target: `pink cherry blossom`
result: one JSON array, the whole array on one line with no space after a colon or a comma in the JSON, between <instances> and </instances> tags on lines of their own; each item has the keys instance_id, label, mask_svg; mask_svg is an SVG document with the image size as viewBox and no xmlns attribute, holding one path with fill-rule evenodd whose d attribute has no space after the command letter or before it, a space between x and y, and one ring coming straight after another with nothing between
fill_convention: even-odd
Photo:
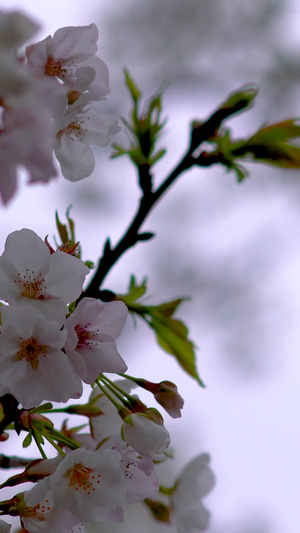
<instances>
[{"instance_id":1,"label":"pink cherry blossom","mask_svg":"<svg viewBox=\"0 0 300 533\"><path fill-rule=\"evenodd\" d=\"M123 504L125 500L125 483L123 474L120 467L121 455L116 451L107 449L96 452L80 448L68 454L59 465L50 480L51 490L55 504L64 508L84 523L89 522L100 522L106 520L110 511Z\"/></svg>"},{"instance_id":2,"label":"pink cherry blossom","mask_svg":"<svg viewBox=\"0 0 300 533\"><path fill-rule=\"evenodd\" d=\"M13 308L4 305L1 310L1 317L2 321L0 351L0 376L1 384L5 385L26 410L38 405L44 400L65 402L70 398L79 398L82 393L82 384L80 379L74 371L66 355L61 349L65 344L66 333L62 331L56 322L46 320L41 312L31 307Z\"/></svg>"},{"instance_id":3,"label":"pink cherry blossom","mask_svg":"<svg viewBox=\"0 0 300 533\"><path fill-rule=\"evenodd\" d=\"M76 309L67 320L65 324L65 328L68 334L67 340L65 346L66 353L71 363L81 379L87 383L92 383L98 377L101 372L110 372L121 373L126 371L127 366L117 351L115 340L120 334L125 323L128 313L127 308L123 302L119 301L104 303L91 298L85 298L81 300Z\"/></svg>"},{"instance_id":4,"label":"pink cherry blossom","mask_svg":"<svg viewBox=\"0 0 300 533\"><path fill-rule=\"evenodd\" d=\"M175 489L171 497L171 505L174 515L176 530L180 533L194 533L207 530L209 526L209 521L210 515L207 509L203 506L201 499L207 495L213 489L215 482L215 478L213 473L209 466L210 458L208 454L200 454L189 462L187 466L184 468L175 485Z\"/></svg>"},{"instance_id":5,"label":"pink cherry blossom","mask_svg":"<svg viewBox=\"0 0 300 533\"><path fill-rule=\"evenodd\" d=\"M42 311L47 318L55 320L62 325L68 311L66 304L76 300L80 295L85 277L90 271L80 259L59 251L51 254L45 242L32 231L28 229L12 232L6 239L5 250L0 259L0 298L16 306L30 305Z\"/></svg>"}]
</instances>

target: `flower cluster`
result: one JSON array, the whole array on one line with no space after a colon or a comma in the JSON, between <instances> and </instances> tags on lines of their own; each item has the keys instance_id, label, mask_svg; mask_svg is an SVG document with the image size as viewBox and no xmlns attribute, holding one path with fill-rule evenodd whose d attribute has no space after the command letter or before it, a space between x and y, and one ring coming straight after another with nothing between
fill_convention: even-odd
<instances>
[{"instance_id":1,"label":"flower cluster","mask_svg":"<svg viewBox=\"0 0 300 533\"><path fill-rule=\"evenodd\" d=\"M71 241L60 230L65 227L59 221L58 228L63 244L56 249L29 229L16 230L8 236L0 263L0 441L8 440L12 431L26 435L22 446L27 447L34 441L42 457L25 463L17 457L10 458L25 470L7 479L0 488L13 487L26 482L34 483L32 487L0 502L0 515L19 516L23 532L85 533L85 528L105 522L123 523L126 504L144 503L156 519L162 522L172 522L180 533L206 530L210 516L201 501L213 487L214 479L207 454L201 454L191 461L171 488L159 485L157 471L160 463L171 457L170 437L161 414L156 408L148 407L132 390L138 386L150 393L172 418L180 418L184 402L175 384L167 380L157 383L125 374L127 366L117 349L116 342L126 322L128 310L120 295L110 294L112 300L104 303L97 299L84 296L83 287L89 269L82 259L70 224ZM101 112L96 104L110 92L107 65L96 55L98 31L95 25L61 28L51 36L26 48L24 56L19 51L37 30L36 24L19 12L0 13L0 163L1 169L0 194L5 204L11 199L16 189L19 166L27 171L30 182L47 182L57 174L52 158L54 152L64 176L73 182L92 174L95 163L91 145L106 146L111 135L119 131L116 117ZM86 416L89 420L89 433L81 432L86 426L70 427L66 419L58 431L49 416L56 412ZM60 405L82 396L84 383L92 386L92 391L86 405ZM48 460L44 447L46 440L57 454ZM0 519L0 533L9 533L12 526ZM178 304L171 303L166 312L171 316ZM160 492L169 497L166 504L160 500ZM107 374L119 374L122 379L113 380ZM132 283L133 292L141 290ZM58 407L49 402L59 402Z\"/></svg>"},{"instance_id":2,"label":"flower cluster","mask_svg":"<svg viewBox=\"0 0 300 533\"><path fill-rule=\"evenodd\" d=\"M67 402L71 398L78 399L82 393L82 382L89 384L97 383L91 394L89 402L82 413L90 417L90 434L64 429L70 443L55 459L45 460L28 468L20 481L38 481L31 490L16 495L12 500L12 504L19 514L22 527L31 533L51 530L60 533L84 531L84 525L107 521L120 522L124 521L124 505L139 502L154 502L158 495L159 486L155 465L163 460L170 443L170 437L161 415L156 409L147 407L131 390L139 385L148 390L170 415L177 419L184 402L172 382L152 383L145 380L133 378L112 381L102 373L124 373L128 368L117 350L115 340L120 334L127 317L127 308L122 301L101 302L92 298L82 298L76 307L67 305L79 299L89 269L76 255L76 247L63 247L55 250L28 228L9 234L0 261L0 297L4 302L1 307L0 357L0 396L11 394L23 407L20 419L22 428L30 431L32 420L47 420L29 412L45 401ZM176 524L186 520L184 500L174 494L169 506ZM193 513L200 524L207 524L209 515L198 499L211 489L211 475L205 488L193 500L199 505ZM73 412L81 412L75 405ZM180 526L182 532L190 530Z\"/></svg>"},{"instance_id":3,"label":"flower cluster","mask_svg":"<svg viewBox=\"0 0 300 533\"><path fill-rule=\"evenodd\" d=\"M90 145L102 147L109 143L110 135L117 133L120 129L116 117L102 112L93 104L104 98L110 92L108 70L104 62L96 56L97 48L98 30L94 24L82 27L68 27L59 29L54 35L27 47L25 57L21 57L19 50L36 32L37 26L27 17L17 12L5 13L0 11L0 65L1 69L0 92L0 161L1 169L0 194L5 204L11 199L17 187L17 172L19 167L25 168L29 176L29 182L46 182L57 175L52 159L53 149L65 178L71 181L77 181L90 175L94 171L95 161Z\"/></svg>"},{"instance_id":4,"label":"flower cluster","mask_svg":"<svg viewBox=\"0 0 300 533\"><path fill-rule=\"evenodd\" d=\"M43 400L65 402L71 398L79 398L82 393L82 382L91 383L103 372L123 372L128 368L116 349L115 340L121 332L127 316L127 308L123 302L102 303L91 298L84 298L70 317L67 304L76 300L81 294L84 280L90 269L78 258L58 249L52 253L47 244L31 230L23 229L9 235L6 241L5 250L0 259L0 298L10 304L1 306L0 381L1 394L11 393L27 409L38 406Z\"/></svg>"}]
</instances>

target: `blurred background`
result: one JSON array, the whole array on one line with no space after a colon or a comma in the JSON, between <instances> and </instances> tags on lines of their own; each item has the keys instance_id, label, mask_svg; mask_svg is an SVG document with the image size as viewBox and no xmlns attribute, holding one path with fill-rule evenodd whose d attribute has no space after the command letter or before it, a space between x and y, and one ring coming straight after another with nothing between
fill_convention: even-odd
<instances>
[{"instance_id":1,"label":"blurred background","mask_svg":"<svg viewBox=\"0 0 300 533\"><path fill-rule=\"evenodd\" d=\"M161 467L161 479L166 485L173 483L188 460L203 451L210 452L217 479L216 489L203 501L212 512L211 533L299 533L300 513L299 503L300 479L299 443L300 259L300 172L248 165L252 177L238 185L234 174L226 174L222 168L194 169L182 176L152 213L142 229L156 233L156 238L128 252L106 280L104 288L125 293L132 273L139 281L148 276L148 303L158 303L179 297L191 296L191 300L182 305L177 314L190 328L190 337L196 342L198 370L207 387L202 389L180 370L175 360L159 349L151 332L140 322L136 327L130 319L118 345L131 374L155 380L168 379L177 383L185 402L182 419L174 421L166 415L165 422L172 435L176 460ZM177 163L187 147L190 122L194 119L205 119L231 91L250 81L260 86L255 108L229 122L236 136L252 133L265 123L300 116L300 4L295 0L91 0L86 8L80 0L51 1L47 4L38 0L10 1L0 0L0 8L21 9L41 24L38 41L62 26L96 23L99 29L99 55L109 65L112 93L101 104L102 109L120 116L129 116L129 98L124 84L123 67L127 67L147 98L167 82L168 86L164 95L164 115L168 120L161 144L169 153L155 167L155 184L159 183ZM135 170L127 159L108 160L112 149L95 150L97 161L94 176L73 185L60 178L48 186L27 186L25 177L21 176L19 191L8 207L0 210L0 243L2 252L6 236L12 231L26 227L33 229L42 237L55 235L54 213L57 208L62 220L70 203L84 258L97 261L107 235L115 243L134 214L139 196ZM143 532L173 531L147 520L147 513L137 505L126 511L127 522L120 526L109 525L107 531L139 533L143 522ZM124 141L124 132L113 140Z\"/></svg>"}]
</instances>

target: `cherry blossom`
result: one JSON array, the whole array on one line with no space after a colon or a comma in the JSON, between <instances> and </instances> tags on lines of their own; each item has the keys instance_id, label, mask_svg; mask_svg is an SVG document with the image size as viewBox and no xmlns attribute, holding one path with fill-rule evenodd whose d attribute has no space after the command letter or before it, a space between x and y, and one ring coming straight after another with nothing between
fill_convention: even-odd
<instances>
[{"instance_id":1,"label":"cherry blossom","mask_svg":"<svg viewBox=\"0 0 300 533\"><path fill-rule=\"evenodd\" d=\"M32 231L28 229L12 232L6 240L5 249L0 259L0 298L16 306L30 305L42 311L46 317L57 322L62 325L68 310L66 304L76 300L80 295L85 277L89 272L88 268L82 261L59 250L51 254L45 242Z\"/></svg>"},{"instance_id":2,"label":"cherry blossom","mask_svg":"<svg viewBox=\"0 0 300 533\"><path fill-rule=\"evenodd\" d=\"M171 497L171 504L174 515L175 524L178 533L194 533L207 530L209 526L209 521L210 515L208 511L202 504L201 499L207 495L211 491L215 484L215 478L213 473L209 466L210 458L208 454L200 454L190 461L183 470L175 485L175 489Z\"/></svg>"},{"instance_id":3,"label":"cherry blossom","mask_svg":"<svg viewBox=\"0 0 300 533\"><path fill-rule=\"evenodd\" d=\"M79 522L73 526L70 530L69 533L85 533L85 528L83 523Z\"/></svg>"},{"instance_id":4,"label":"cherry blossom","mask_svg":"<svg viewBox=\"0 0 300 533\"><path fill-rule=\"evenodd\" d=\"M52 150L53 152L54 139L51 122L52 106L48 104L44 106L44 99L45 95L41 87L36 85L30 94L31 102L26 98L22 99L22 104L17 107L11 107L5 110L3 114L2 128L0 131L0 163L1 167L0 194L5 205L13 196L17 187L18 168L23 167L27 170L30 183L37 182L47 182L51 179L56 177L57 173L53 163Z\"/></svg>"},{"instance_id":5,"label":"cherry blossom","mask_svg":"<svg viewBox=\"0 0 300 533\"><path fill-rule=\"evenodd\" d=\"M151 471L148 471L147 466L148 461L143 461L143 456L134 449L119 438L119 442L113 446L121 455L122 457L120 465L125 479L126 491L126 502L129 503L141 502L146 498L152 498L156 497L159 489L159 485L152 460L151 459L152 466ZM107 444L111 446L114 439L110 439Z\"/></svg>"},{"instance_id":6,"label":"cherry blossom","mask_svg":"<svg viewBox=\"0 0 300 533\"><path fill-rule=\"evenodd\" d=\"M30 491L24 492L24 498L25 506L20 504L20 516L22 526L31 533L38 533L42 531L48 532L52 531L56 533L64 533L71 532L73 527L77 527L78 521L76 517L61 507L55 505L53 499L51 491L49 488L49 479L38 482Z\"/></svg>"},{"instance_id":7,"label":"cherry blossom","mask_svg":"<svg viewBox=\"0 0 300 533\"><path fill-rule=\"evenodd\" d=\"M127 308L123 302L119 301L103 303L92 298L85 298L81 300L76 309L67 320L65 324L65 328L68 334L65 346L66 353L71 363L81 379L87 383L92 383L98 377L101 372L109 372L122 373L126 371L127 366L117 351L115 340L121 333L127 317Z\"/></svg>"},{"instance_id":8,"label":"cherry blossom","mask_svg":"<svg viewBox=\"0 0 300 533\"><path fill-rule=\"evenodd\" d=\"M38 29L38 25L28 17L22 13L17 11L5 12L0 10L0 48L5 50L8 52L22 45L34 35Z\"/></svg>"},{"instance_id":9,"label":"cherry blossom","mask_svg":"<svg viewBox=\"0 0 300 533\"><path fill-rule=\"evenodd\" d=\"M155 498L159 489L158 480L154 468L154 464L150 456L144 454L140 454L124 441L119 433L108 438L102 442L99 450L108 449L112 449L118 451L121 456L120 467L124 476L126 492L126 503L131 503L140 502L147 498ZM98 450L99 443L89 434L84 433L80 433L72 437L85 448L91 450Z\"/></svg>"},{"instance_id":10,"label":"cherry blossom","mask_svg":"<svg viewBox=\"0 0 300 533\"><path fill-rule=\"evenodd\" d=\"M94 23L88 26L61 28L54 33L53 37L49 36L44 40L27 47L26 52L29 68L36 75L46 75L56 77L64 83L69 91L77 91L81 93L89 89L91 93L91 98L98 101L110 92L108 70L106 65L99 57L95 56L97 50L98 30Z\"/></svg>"},{"instance_id":11,"label":"cherry blossom","mask_svg":"<svg viewBox=\"0 0 300 533\"><path fill-rule=\"evenodd\" d=\"M1 312L2 324L0 350L0 376L1 384L4 384L22 405L26 410L36 406L44 400L65 402L70 398L79 398L82 393L82 383L70 364L68 358L61 350L65 342L66 332L62 331L56 322L46 320L41 312L31 307L15 308L8 306L3 306Z\"/></svg>"},{"instance_id":12,"label":"cherry blossom","mask_svg":"<svg viewBox=\"0 0 300 533\"><path fill-rule=\"evenodd\" d=\"M68 107L63 115L59 115L55 118L54 125L56 133L55 150L55 154L60 164L62 173L67 180L75 182L89 176L93 172L95 165L95 158L90 146L106 147L110 141L110 136L119 132L120 128L116 117L103 112L94 106L89 106L86 110L82 104L82 100L78 100L72 105Z\"/></svg>"},{"instance_id":13,"label":"cherry blossom","mask_svg":"<svg viewBox=\"0 0 300 533\"><path fill-rule=\"evenodd\" d=\"M123 504L125 500L125 483L123 474L120 467L121 456L117 451L105 449L95 452L81 448L68 454L59 465L50 480L50 484L54 502L57 506L61 506L75 516L84 523L89 522L100 522L107 519L109 512L114 509Z\"/></svg>"}]
</instances>

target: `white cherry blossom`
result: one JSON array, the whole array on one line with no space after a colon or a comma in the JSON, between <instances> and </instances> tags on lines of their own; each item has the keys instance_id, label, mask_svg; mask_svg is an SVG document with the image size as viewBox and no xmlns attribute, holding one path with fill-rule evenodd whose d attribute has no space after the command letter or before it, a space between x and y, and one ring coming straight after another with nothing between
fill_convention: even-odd
<instances>
[{"instance_id":1,"label":"white cherry blossom","mask_svg":"<svg viewBox=\"0 0 300 533\"><path fill-rule=\"evenodd\" d=\"M34 35L38 29L38 25L31 19L19 11L12 11L8 12L0 11L0 49L4 49L8 52L22 45Z\"/></svg>"},{"instance_id":2,"label":"white cherry blossom","mask_svg":"<svg viewBox=\"0 0 300 533\"><path fill-rule=\"evenodd\" d=\"M110 141L110 136L119 132L118 119L114 116L103 112L94 106L89 106L86 110L80 101L68 107L63 115L59 115L55 118L54 125L56 134L55 149L55 154L60 164L62 173L67 180L75 182L89 176L93 172L95 165L95 158L90 146L106 147Z\"/></svg>"},{"instance_id":3,"label":"white cherry blossom","mask_svg":"<svg viewBox=\"0 0 300 533\"><path fill-rule=\"evenodd\" d=\"M125 483L123 474L120 467L121 456L117 451L105 449L96 452L80 448L68 454L59 465L50 480L51 490L55 504L64 508L84 523L89 522L96 523L106 520L110 511L122 505L125 500Z\"/></svg>"},{"instance_id":4,"label":"white cherry blossom","mask_svg":"<svg viewBox=\"0 0 300 533\"><path fill-rule=\"evenodd\" d=\"M53 158L52 154L53 150L54 140L51 121L51 107L44 106L43 102L44 98L37 84L30 95L31 102L24 96L23 100L20 99L22 104L17 107L10 107L4 111L3 116L2 127L0 131L0 163L1 167L0 192L4 204L7 204L16 191L18 171L20 167L25 168L28 173L29 182L47 182L51 179L56 177L57 173L53 163ZM0 59L0 69L1 67L1 57Z\"/></svg>"},{"instance_id":5,"label":"white cherry blossom","mask_svg":"<svg viewBox=\"0 0 300 533\"><path fill-rule=\"evenodd\" d=\"M159 488L158 480L154 468L154 464L152 460L149 456L142 455L122 440L120 433L106 439L100 446L99 451L106 449L113 449L120 453L121 457L120 466L124 476L126 492L126 503L131 503L140 502L147 498L156 498ZM97 440L93 439L90 434L80 433L72 437L85 448L90 450L94 450L98 449L98 444Z\"/></svg>"},{"instance_id":6,"label":"white cherry blossom","mask_svg":"<svg viewBox=\"0 0 300 533\"><path fill-rule=\"evenodd\" d=\"M12 232L6 240L5 249L0 259L0 298L16 306L30 305L39 309L48 318L62 324L68 311L66 304L76 300L80 295L85 277L89 272L88 268L82 261L59 250L51 254L45 242L32 231L28 229Z\"/></svg>"},{"instance_id":7,"label":"white cherry blossom","mask_svg":"<svg viewBox=\"0 0 300 533\"><path fill-rule=\"evenodd\" d=\"M22 526L31 533L39 533L43 531L47 533L51 531L58 533L63 533L72 532L72 527L77 527L78 521L76 517L61 507L55 505L51 491L49 488L49 478L38 482L31 490L24 493L24 499L26 507L21 507L21 513L20 517ZM81 531L84 533L84 529Z\"/></svg>"},{"instance_id":8,"label":"white cherry blossom","mask_svg":"<svg viewBox=\"0 0 300 533\"><path fill-rule=\"evenodd\" d=\"M61 28L54 33L53 37L49 36L44 40L27 47L26 52L29 69L36 75L46 75L55 77L64 83L68 91L76 91L83 92L88 89L91 94L91 99L95 100L99 100L105 96L110 92L108 70L106 65L99 57L95 56L97 50L98 30L94 23L88 26Z\"/></svg>"},{"instance_id":9,"label":"white cherry blossom","mask_svg":"<svg viewBox=\"0 0 300 533\"><path fill-rule=\"evenodd\" d=\"M153 498L157 497L159 486L158 480L154 468L153 462L151 461L152 465L151 472L144 466L147 465L148 461L143 461L143 456L134 449L123 441L118 436L118 443L112 447L121 454L122 457L120 465L124 476L126 488L126 502L129 503L141 502L146 498ZM113 439L110 439L107 444L111 446Z\"/></svg>"},{"instance_id":10,"label":"white cherry blossom","mask_svg":"<svg viewBox=\"0 0 300 533\"><path fill-rule=\"evenodd\" d=\"M207 530L209 526L209 521L210 515L207 509L203 505L201 501L212 489L215 484L215 477L209 465L210 458L208 454L200 454L190 461L183 470L175 485L175 489L171 497L171 506L173 511L176 528L178 533L194 533Z\"/></svg>"},{"instance_id":11,"label":"white cherry blossom","mask_svg":"<svg viewBox=\"0 0 300 533\"><path fill-rule=\"evenodd\" d=\"M103 303L92 298L85 298L81 300L76 309L66 321L65 328L68 334L67 340L65 346L66 353L71 363L81 379L87 383L92 383L98 377L101 372L109 372L122 373L126 371L127 367L117 350L115 340L120 335L126 320L128 312L126 306L123 302L119 301Z\"/></svg>"},{"instance_id":12,"label":"white cherry blossom","mask_svg":"<svg viewBox=\"0 0 300 533\"><path fill-rule=\"evenodd\" d=\"M0 383L6 386L26 410L38 405L44 400L65 402L70 398L79 398L82 393L82 383L70 364L68 358L61 349L65 344L66 333L62 331L56 322L46 320L41 312L31 307L15 308L8 306L3 306L1 310L2 325L0 339Z\"/></svg>"}]
</instances>

